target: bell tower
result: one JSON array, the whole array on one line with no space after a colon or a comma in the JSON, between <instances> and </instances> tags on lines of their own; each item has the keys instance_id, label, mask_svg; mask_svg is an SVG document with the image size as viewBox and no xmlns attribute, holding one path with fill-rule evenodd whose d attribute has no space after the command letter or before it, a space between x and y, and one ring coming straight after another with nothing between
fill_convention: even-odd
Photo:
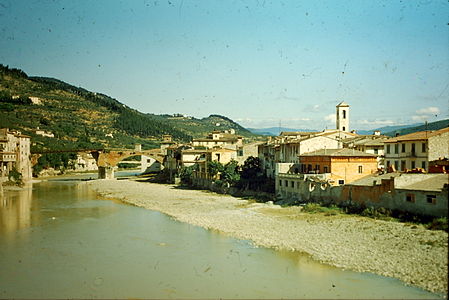
<instances>
[{"instance_id":1,"label":"bell tower","mask_svg":"<svg viewBox=\"0 0 449 300\"><path fill-rule=\"evenodd\" d=\"M349 132L349 105L343 101L336 106L336 129L341 131L348 132Z\"/></svg>"}]
</instances>

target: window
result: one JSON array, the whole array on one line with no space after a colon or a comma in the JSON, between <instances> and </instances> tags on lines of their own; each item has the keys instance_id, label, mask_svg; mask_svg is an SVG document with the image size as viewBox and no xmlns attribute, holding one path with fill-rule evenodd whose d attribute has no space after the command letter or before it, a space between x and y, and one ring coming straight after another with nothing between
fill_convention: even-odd
<instances>
[{"instance_id":1,"label":"window","mask_svg":"<svg viewBox=\"0 0 449 300\"><path fill-rule=\"evenodd\" d=\"M394 166L397 171L399 167L399 162L398 161L394 161Z\"/></svg>"},{"instance_id":2,"label":"window","mask_svg":"<svg viewBox=\"0 0 449 300\"><path fill-rule=\"evenodd\" d=\"M426 195L426 199L428 204L436 204L436 195Z\"/></svg>"},{"instance_id":3,"label":"window","mask_svg":"<svg viewBox=\"0 0 449 300\"><path fill-rule=\"evenodd\" d=\"M421 165L422 170L423 169L426 169L426 163L424 160Z\"/></svg>"},{"instance_id":4,"label":"window","mask_svg":"<svg viewBox=\"0 0 449 300\"><path fill-rule=\"evenodd\" d=\"M320 171L320 165L316 164L318 165L315 165L315 169L316 173L319 173Z\"/></svg>"},{"instance_id":5,"label":"window","mask_svg":"<svg viewBox=\"0 0 449 300\"><path fill-rule=\"evenodd\" d=\"M300 186L300 182L297 182L297 187L299 190Z\"/></svg>"},{"instance_id":6,"label":"window","mask_svg":"<svg viewBox=\"0 0 449 300\"><path fill-rule=\"evenodd\" d=\"M422 147L421 152L426 153L424 152L428 152L426 150L427 146L426 143L422 143Z\"/></svg>"},{"instance_id":7,"label":"window","mask_svg":"<svg viewBox=\"0 0 449 300\"><path fill-rule=\"evenodd\" d=\"M374 154L378 154L379 151L376 147L374 150Z\"/></svg>"},{"instance_id":8,"label":"window","mask_svg":"<svg viewBox=\"0 0 449 300\"><path fill-rule=\"evenodd\" d=\"M342 185L346 182L344 180L338 180L338 184Z\"/></svg>"},{"instance_id":9,"label":"window","mask_svg":"<svg viewBox=\"0 0 449 300\"><path fill-rule=\"evenodd\" d=\"M363 167L362 166L358 166L358 172L359 174L363 173Z\"/></svg>"},{"instance_id":10,"label":"window","mask_svg":"<svg viewBox=\"0 0 449 300\"><path fill-rule=\"evenodd\" d=\"M399 150L398 152L399 146L399 144L395 144L395 149L394 153L397 154L398 154Z\"/></svg>"},{"instance_id":11,"label":"window","mask_svg":"<svg viewBox=\"0 0 449 300\"><path fill-rule=\"evenodd\" d=\"M346 119L346 111L344 110L342 112L343 112L343 119ZM344 127L343 128L344 128ZM343 129L344 130L344 129Z\"/></svg>"},{"instance_id":12,"label":"window","mask_svg":"<svg viewBox=\"0 0 449 300\"><path fill-rule=\"evenodd\" d=\"M401 152L404 153L406 148L406 146L404 142L402 145L401 143Z\"/></svg>"},{"instance_id":13,"label":"window","mask_svg":"<svg viewBox=\"0 0 449 300\"><path fill-rule=\"evenodd\" d=\"M415 143L412 143L411 146L411 150L412 154L414 154L416 150L415 147Z\"/></svg>"},{"instance_id":14,"label":"window","mask_svg":"<svg viewBox=\"0 0 449 300\"><path fill-rule=\"evenodd\" d=\"M389 168L391 164L389 160L387 160L386 163L387 163L386 167Z\"/></svg>"},{"instance_id":15,"label":"window","mask_svg":"<svg viewBox=\"0 0 449 300\"><path fill-rule=\"evenodd\" d=\"M402 160L401 163L401 171L405 171L406 169L406 161Z\"/></svg>"},{"instance_id":16,"label":"window","mask_svg":"<svg viewBox=\"0 0 449 300\"><path fill-rule=\"evenodd\" d=\"M290 185L293 189L295 187L295 183L293 180L291 183L290 181Z\"/></svg>"},{"instance_id":17,"label":"window","mask_svg":"<svg viewBox=\"0 0 449 300\"><path fill-rule=\"evenodd\" d=\"M416 168L416 164L415 161L411 161L411 169L415 169Z\"/></svg>"},{"instance_id":18,"label":"window","mask_svg":"<svg viewBox=\"0 0 449 300\"><path fill-rule=\"evenodd\" d=\"M324 170L323 171L324 173L328 173L328 166L324 166Z\"/></svg>"},{"instance_id":19,"label":"window","mask_svg":"<svg viewBox=\"0 0 449 300\"><path fill-rule=\"evenodd\" d=\"M345 131L345 127L343 125L342 130Z\"/></svg>"},{"instance_id":20,"label":"window","mask_svg":"<svg viewBox=\"0 0 449 300\"><path fill-rule=\"evenodd\" d=\"M279 186L282 186L282 180L279 180Z\"/></svg>"},{"instance_id":21,"label":"window","mask_svg":"<svg viewBox=\"0 0 449 300\"><path fill-rule=\"evenodd\" d=\"M387 144L386 149L387 154L390 154L391 148L390 146L392 145L388 145Z\"/></svg>"},{"instance_id":22,"label":"window","mask_svg":"<svg viewBox=\"0 0 449 300\"><path fill-rule=\"evenodd\" d=\"M406 194L406 202L416 203L415 202L415 195L413 194Z\"/></svg>"}]
</instances>

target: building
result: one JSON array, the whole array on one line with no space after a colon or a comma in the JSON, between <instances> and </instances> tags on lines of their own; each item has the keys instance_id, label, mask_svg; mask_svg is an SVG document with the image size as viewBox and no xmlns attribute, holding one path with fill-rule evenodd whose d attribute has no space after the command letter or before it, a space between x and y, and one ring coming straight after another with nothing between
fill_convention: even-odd
<instances>
[{"instance_id":1,"label":"building","mask_svg":"<svg viewBox=\"0 0 449 300\"><path fill-rule=\"evenodd\" d=\"M418 168L428 171L430 162L441 160L445 158L449 158L449 128L444 128L436 131L423 131L395 137L384 141L385 163L386 169L402 171L412 170Z\"/></svg>"},{"instance_id":2,"label":"building","mask_svg":"<svg viewBox=\"0 0 449 300\"><path fill-rule=\"evenodd\" d=\"M335 139L330 138L326 136L315 136L311 137L305 137L301 139L296 139L282 143L280 145L279 162L284 163L299 163L299 159L298 155L322 149L334 149L341 148L341 144Z\"/></svg>"},{"instance_id":3,"label":"building","mask_svg":"<svg viewBox=\"0 0 449 300\"><path fill-rule=\"evenodd\" d=\"M336 107L336 128L338 131L349 132L349 106L348 104L344 102L340 102Z\"/></svg>"},{"instance_id":4,"label":"building","mask_svg":"<svg viewBox=\"0 0 449 300\"><path fill-rule=\"evenodd\" d=\"M300 155L299 154L300 172L306 174L320 174L322 173L329 174L326 178L331 184L340 185L348 183L377 172L377 157L376 155L363 152L352 149L324 149Z\"/></svg>"},{"instance_id":5,"label":"building","mask_svg":"<svg viewBox=\"0 0 449 300\"><path fill-rule=\"evenodd\" d=\"M276 194L285 201L306 202L312 202L360 207L385 208L395 211L407 212L419 215L438 217L448 217L448 189L449 174L422 174L388 173L382 175L374 174L365 177L351 183L339 186L332 186L325 180L323 174L303 174L299 175L283 174L282 178L276 181Z\"/></svg>"},{"instance_id":6,"label":"building","mask_svg":"<svg viewBox=\"0 0 449 300\"><path fill-rule=\"evenodd\" d=\"M206 148L221 147L233 149L237 150L238 148L243 146L243 137L236 135L234 130L232 128L231 130L219 131L214 131L209 134L206 138L200 139L193 139L192 144L195 147L202 147Z\"/></svg>"},{"instance_id":7,"label":"building","mask_svg":"<svg viewBox=\"0 0 449 300\"><path fill-rule=\"evenodd\" d=\"M28 180L32 178L31 154L30 149L30 137L22 134L18 131L9 131L9 129L4 128L0 130L0 166L1 176L8 177L11 170L16 169L22 176L22 180Z\"/></svg>"},{"instance_id":8,"label":"building","mask_svg":"<svg viewBox=\"0 0 449 300\"><path fill-rule=\"evenodd\" d=\"M342 140L343 146L345 148L353 149L364 152L376 155L379 169L384 169L384 142L390 137L380 135L380 134L368 135L362 135L354 137L348 138Z\"/></svg>"},{"instance_id":9,"label":"building","mask_svg":"<svg viewBox=\"0 0 449 300\"><path fill-rule=\"evenodd\" d=\"M258 149L259 145L264 144L263 142L254 142L252 143L244 144L240 147L237 149L237 153L236 160L237 161L239 165L243 165L247 158L251 156L254 157L258 157Z\"/></svg>"}]
</instances>

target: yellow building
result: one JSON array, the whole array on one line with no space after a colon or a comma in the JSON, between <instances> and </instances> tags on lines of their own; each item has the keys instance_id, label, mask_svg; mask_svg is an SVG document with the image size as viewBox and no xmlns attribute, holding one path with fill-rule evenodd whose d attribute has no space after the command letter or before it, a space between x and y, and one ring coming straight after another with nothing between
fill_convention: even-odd
<instances>
[{"instance_id":1,"label":"yellow building","mask_svg":"<svg viewBox=\"0 0 449 300\"><path fill-rule=\"evenodd\" d=\"M377 172L377 156L375 155L351 149L342 148L344 149L324 149L299 155L299 159L301 168L301 173L312 174L327 174L326 178L330 181L331 184L338 185L349 183Z\"/></svg>"}]
</instances>

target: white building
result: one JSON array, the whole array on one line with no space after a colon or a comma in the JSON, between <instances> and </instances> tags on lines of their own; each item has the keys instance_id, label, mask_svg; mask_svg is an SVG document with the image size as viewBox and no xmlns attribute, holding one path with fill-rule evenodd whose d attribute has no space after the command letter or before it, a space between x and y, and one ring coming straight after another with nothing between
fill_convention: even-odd
<instances>
[{"instance_id":1,"label":"white building","mask_svg":"<svg viewBox=\"0 0 449 300\"><path fill-rule=\"evenodd\" d=\"M392 138L385 141L384 151L385 153L385 167L388 168L394 166L395 170L402 171L411 170L417 168L421 168L427 171L429 166L429 162L435 161L440 159L449 158L449 128L445 128L435 131L422 131Z\"/></svg>"}]
</instances>

